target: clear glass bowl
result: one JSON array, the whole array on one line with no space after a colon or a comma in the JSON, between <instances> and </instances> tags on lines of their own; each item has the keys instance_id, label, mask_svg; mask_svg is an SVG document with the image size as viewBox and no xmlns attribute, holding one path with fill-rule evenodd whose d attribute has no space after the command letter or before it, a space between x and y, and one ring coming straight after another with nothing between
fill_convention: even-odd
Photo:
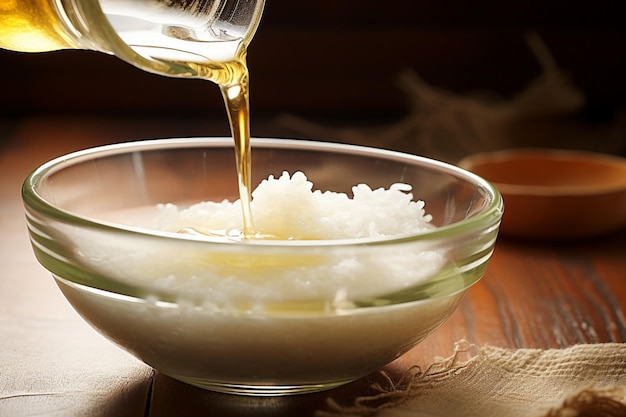
<instances>
[{"instance_id":1,"label":"clear glass bowl","mask_svg":"<svg viewBox=\"0 0 626 417\"><path fill-rule=\"evenodd\" d=\"M287 241L283 240L237 241L156 230L150 226L161 202L184 206L202 201L237 200L237 188L233 144L229 137L154 140L106 146L78 152L47 162L27 177L22 190L32 247L39 262L51 272L64 295L82 317L101 333L159 371L187 383L212 390L249 395L286 395L327 389L355 380L380 368L402 355L438 328L454 311L467 289L482 277L494 246L504 206L498 192L489 182L457 167L421 157L362 147L295 140L255 139L252 146L253 185L270 175L302 170L318 189L350 193L352 186L363 182L376 189L400 182L412 185L415 198L423 200L437 228L420 234L374 239Z\"/></svg>"}]
</instances>

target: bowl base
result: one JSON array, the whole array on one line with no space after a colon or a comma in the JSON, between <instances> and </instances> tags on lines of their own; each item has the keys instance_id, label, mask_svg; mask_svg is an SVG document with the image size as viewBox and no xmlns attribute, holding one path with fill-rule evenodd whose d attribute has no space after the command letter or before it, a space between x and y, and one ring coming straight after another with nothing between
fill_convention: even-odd
<instances>
[{"instance_id":1,"label":"bowl base","mask_svg":"<svg viewBox=\"0 0 626 417\"><path fill-rule=\"evenodd\" d=\"M284 385L276 384L260 384L256 385L250 384L239 384L219 382L215 382L202 379L193 378L170 374L166 374L170 377L190 385L203 389L216 392L235 395L262 397L270 397L294 395L313 393L332 389L349 383L354 381L353 379L342 381L313 384Z\"/></svg>"}]
</instances>

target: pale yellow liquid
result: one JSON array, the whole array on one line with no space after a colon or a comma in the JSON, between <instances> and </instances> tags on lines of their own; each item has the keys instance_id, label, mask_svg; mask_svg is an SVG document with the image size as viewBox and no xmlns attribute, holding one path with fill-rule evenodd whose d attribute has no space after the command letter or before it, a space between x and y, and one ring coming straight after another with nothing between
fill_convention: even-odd
<instances>
[{"instance_id":1,"label":"pale yellow liquid","mask_svg":"<svg viewBox=\"0 0 626 417\"><path fill-rule=\"evenodd\" d=\"M167 10L153 7L160 2L149 0L140 1L112 0L82 0L81 7L85 10L92 11L102 9L121 38L141 57L167 65L169 71L164 75L203 78L219 85L224 99L235 147L239 191L244 222L243 237L253 236L254 228L250 206L251 194L250 119L248 92L248 71L246 63L246 39L229 37L222 39L218 30L212 31L202 30L207 20L196 10L187 10L186 2L169 1ZM51 0L0 0L0 48L27 52L37 52L81 47L68 37ZM208 6L214 3L204 2Z\"/></svg>"},{"instance_id":2,"label":"pale yellow liquid","mask_svg":"<svg viewBox=\"0 0 626 417\"><path fill-rule=\"evenodd\" d=\"M250 120L249 103L247 92L248 83L247 80L247 68L244 67L245 71L242 75L240 82L232 85L222 85L220 86L228 114L235 146L235 150L238 180L239 192L241 202L244 228L243 233L244 237L249 237L254 235L254 227L252 213L250 204L252 187L251 180L251 153L249 121Z\"/></svg>"},{"instance_id":3,"label":"pale yellow liquid","mask_svg":"<svg viewBox=\"0 0 626 417\"><path fill-rule=\"evenodd\" d=\"M62 30L50 1L46 0L0 0L0 47L6 49L27 52L37 52L61 49L66 49L74 47L69 40L62 36Z\"/></svg>"}]
</instances>

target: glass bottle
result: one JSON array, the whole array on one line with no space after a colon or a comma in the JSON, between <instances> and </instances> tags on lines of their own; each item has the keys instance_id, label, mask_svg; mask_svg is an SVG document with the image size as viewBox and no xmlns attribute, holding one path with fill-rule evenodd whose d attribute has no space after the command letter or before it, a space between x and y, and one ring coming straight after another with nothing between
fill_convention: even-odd
<instances>
[{"instance_id":1,"label":"glass bottle","mask_svg":"<svg viewBox=\"0 0 626 417\"><path fill-rule=\"evenodd\" d=\"M258 25L264 5L264 0L0 0L0 48L25 52L35 52L65 49L87 49L111 54L141 69L166 76L209 79L222 86L241 82L232 79L248 72L244 70L246 49Z\"/></svg>"}]
</instances>

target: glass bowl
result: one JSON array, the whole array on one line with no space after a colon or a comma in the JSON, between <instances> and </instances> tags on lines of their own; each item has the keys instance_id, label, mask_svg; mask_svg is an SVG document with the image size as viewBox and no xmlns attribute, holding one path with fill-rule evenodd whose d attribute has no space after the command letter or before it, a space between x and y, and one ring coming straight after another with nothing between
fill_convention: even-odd
<instances>
[{"instance_id":1,"label":"glass bowl","mask_svg":"<svg viewBox=\"0 0 626 417\"><path fill-rule=\"evenodd\" d=\"M378 370L412 348L443 324L458 305L467 289L482 277L493 250L503 210L502 198L490 183L457 167L426 158L365 147L285 139L252 139L253 184L284 171L303 171L316 189L350 193L353 186L363 182L373 189L401 182L412 185L415 199L423 200L436 228L420 233L381 238L322 240L256 240L242 241L157 230L151 226L161 203L173 203L183 207L202 201L238 200L234 150L231 138L190 138L153 140L105 146L72 153L44 164L27 177L22 190L31 242L38 261L51 272L63 294L79 314L99 332L163 374L198 387L229 393L265 396L312 392L339 386Z\"/></svg>"}]
</instances>

